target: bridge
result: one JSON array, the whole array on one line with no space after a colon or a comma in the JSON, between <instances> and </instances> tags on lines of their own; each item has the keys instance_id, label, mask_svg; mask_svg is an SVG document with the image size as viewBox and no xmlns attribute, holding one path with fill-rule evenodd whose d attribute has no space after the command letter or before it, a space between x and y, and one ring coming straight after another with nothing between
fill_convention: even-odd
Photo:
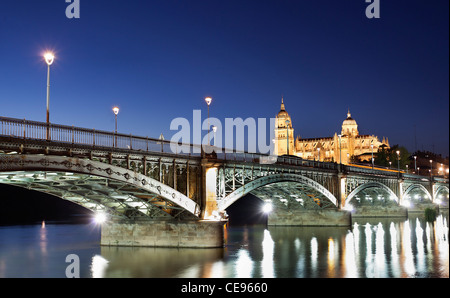
<instances>
[{"instance_id":1,"label":"bridge","mask_svg":"<svg viewBox=\"0 0 450 298\"><path fill-rule=\"evenodd\" d=\"M173 144L169 141L98 130L4 117L0 117L0 182L50 194L80 205L96 213L104 214L108 219L102 226L101 245L201 247L223 247L223 227L227 220L226 208L249 193L268 203L274 209L268 216L268 225L299 226L350 226L353 217L407 217L410 212L422 212L427 208L448 208L449 198L449 183L446 177L414 175L388 169L305 160L299 158L283 156L271 156L212 147L204 151L202 146L189 144Z\"/></svg>"}]
</instances>

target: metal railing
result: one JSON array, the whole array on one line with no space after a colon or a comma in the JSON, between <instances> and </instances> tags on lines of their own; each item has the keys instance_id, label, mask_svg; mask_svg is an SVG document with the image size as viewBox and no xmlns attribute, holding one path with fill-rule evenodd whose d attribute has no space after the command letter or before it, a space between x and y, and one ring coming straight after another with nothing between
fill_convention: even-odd
<instances>
[{"instance_id":1,"label":"metal railing","mask_svg":"<svg viewBox=\"0 0 450 298\"><path fill-rule=\"evenodd\" d=\"M275 156L266 154L245 152L232 149L222 148L211 146L187 144L178 143L154 138L135 136L131 134L125 134L58 124L47 123L23 119L19 119L6 117L0 117L0 135L30 140L50 141L67 144L89 146L96 148L123 149L144 152L167 153L185 156L201 156L214 157L221 160L231 161L250 162L265 164L276 164L300 166L337 170L337 164L334 163L306 160L300 158L284 156ZM215 152L209 155L205 152Z\"/></svg>"},{"instance_id":2,"label":"metal railing","mask_svg":"<svg viewBox=\"0 0 450 298\"><path fill-rule=\"evenodd\" d=\"M172 142L163 140L126 134L77 127L57 124L49 124L41 122L4 117L0 117L0 135L31 140L43 140L68 144L85 145L93 147L100 147L114 149L123 149L152 152L161 152L172 153L170 146ZM179 144L188 154L195 155L196 151L200 152L199 146L188 144ZM183 154L182 152L177 154Z\"/></svg>"}]
</instances>

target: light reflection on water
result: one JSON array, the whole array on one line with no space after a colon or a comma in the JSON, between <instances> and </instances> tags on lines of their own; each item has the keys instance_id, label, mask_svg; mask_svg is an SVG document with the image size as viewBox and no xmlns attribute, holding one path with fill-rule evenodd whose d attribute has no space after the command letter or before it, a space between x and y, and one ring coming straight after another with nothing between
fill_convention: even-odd
<instances>
[{"instance_id":1,"label":"light reflection on water","mask_svg":"<svg viewBox=\"0 0 450 298\"><path fill-rule=\"evenodd\" d=\"M399 277L449 277L448 213L444 216L440 215L434 223L427 223L420 217L411 217L407 220L401 219L383 219L357 220L351 228L303 227L230 227L226 232L226 248L206 249L99 247L99 230L90 225L57 225L13 227L0 227L0 277L65 277L65 257L69 254L76 254L80 257L81 267L81 277L310 277L349 277L353 278L364 277L386 278Z\"/></svg>"}]
</instances>

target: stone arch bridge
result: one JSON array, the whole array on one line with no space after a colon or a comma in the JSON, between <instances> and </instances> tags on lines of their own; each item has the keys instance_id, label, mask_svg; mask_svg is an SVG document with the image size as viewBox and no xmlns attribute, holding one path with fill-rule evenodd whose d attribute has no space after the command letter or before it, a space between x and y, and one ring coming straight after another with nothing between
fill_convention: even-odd
<instances>
[{"instance_id":1,"label":"stone arch bridge","mask_svg":"<svg viewBox=\"0 0 450 298\"><path fill-rule=\"evenodd\" d=\"M162 140L54 124L0 117L0 182L47 193L83 206L93 211L107 214L110 222L102 227L102 244L109 245L183 246L212 247L223 245L223 225L226 221L226 208L248 194L253 194L274 207L269 217L268 225L351 225L351 216L407 216L407 212L421 211L426 207L439 205L443 208L448 208L448 178L413 175L391 170L308 161L292 157L277 157L241 152L226 151L221 148L206 148L213 154L206 154L201 147L188 144L175 144Z\"/></svg>"}]
</instances>

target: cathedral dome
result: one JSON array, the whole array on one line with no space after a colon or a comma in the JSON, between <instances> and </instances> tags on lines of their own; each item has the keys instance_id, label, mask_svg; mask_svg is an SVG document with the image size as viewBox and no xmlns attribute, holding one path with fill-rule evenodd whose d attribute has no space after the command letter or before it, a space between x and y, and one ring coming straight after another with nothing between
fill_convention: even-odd
<instances>
[{"instance_id":1,"label":"cathedral dome","mask_svg":"<svg viewBox=\"0 0 450 298\"><path fill-rule=\"evenodd\" d=\"M344 121L343 120L341 135L352 135L354 136L359 135L358 128L358 126L356 122L351 116L350 112L348 110L347 117Z\"/></svg>"}]
</instances>

